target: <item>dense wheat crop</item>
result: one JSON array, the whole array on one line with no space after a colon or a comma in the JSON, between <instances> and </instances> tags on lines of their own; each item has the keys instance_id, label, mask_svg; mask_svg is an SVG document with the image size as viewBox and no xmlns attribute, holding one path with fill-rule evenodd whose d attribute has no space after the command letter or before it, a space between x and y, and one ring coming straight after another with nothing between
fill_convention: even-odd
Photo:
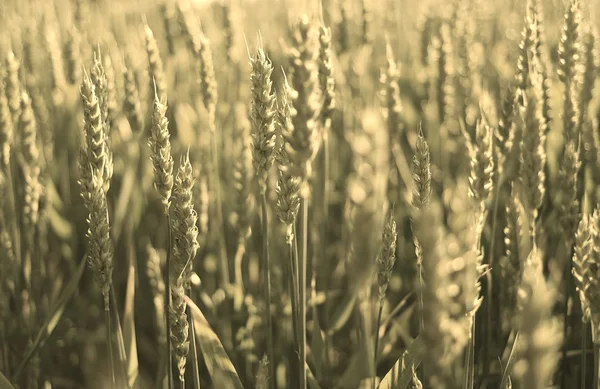
<instances>
[{"instance_id":1,"label":"dense wheat crop","mask_svg":"<svg viewBox=\"0 0 600 389\"><path fill-rule=\"evenodd\" d=\"M424 0L419 2L382 0L234 0L212 1L170 0L0 0L0 389L30 388L155 389L357 389L600 389L600 95L594 85L600 70L597 0Z\"/></svg>"}]
</instances>

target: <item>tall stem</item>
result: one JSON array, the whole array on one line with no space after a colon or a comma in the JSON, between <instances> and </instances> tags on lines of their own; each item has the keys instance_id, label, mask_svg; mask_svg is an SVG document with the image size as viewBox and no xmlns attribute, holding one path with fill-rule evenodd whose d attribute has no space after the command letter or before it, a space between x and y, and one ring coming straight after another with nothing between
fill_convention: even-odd
<instances>
[{"instance_id":1,"label":"tall stem","mask_svg":"<svg viewBox=\"0 0 600 389\"><path fill-rule=\"evenodd\" d=\"M171 303L170 269L172 240L171 218L167 210L167 219L169 232L168 237L168 246L166 263L165 268L165 311L166 345L167 367L168 389L173 389L174 385L172 371L172 361L171 338L171 328L169 315Z\"/></svg>"},{"instance_id":2,"label":"tall stem","mask_svg":"<svg viewBox=\"0 0 600 389\"><path fill-rule=\"evenodd\" d=\"M484 326L485 340L483 351L483 377L487 377L489 370L489 357L492 340L492 336L494 332L492 328L492 300L493 290L491 270L486 273L486 313ZM501 183L501 179L498 179L496 183L494 197L494 204L492 212L492 228L488 262L491 269L494 269L494 260L498 212L500 193ZM485 226L485 219L483 222Z\"/></svg>"},{"instance_id":3,"label":"tall stem","mask_svg":"<svg viewBox=\"0 0 600 389\"><path fill-rule=\"evenodd\" d=\"M300 389L306 389L307 386L306 360L307 338L306 340L306 315L307 311L306 306L306 291L307 269L308 228L308 208L309 204L307 196L303 196L301 205L302 211L302 260L300 265L299 278L299 299L300 321L300 360L301 366L300 385Z\"/></svg>"},{"instance_id":4,"label":"tall stem","mask_svg":"<svg viewBox=\"0 0 600 389\"><path fill-rule=\"evenodd\" d=\"M294 255L294 246L293 242L290 242L289 247L289 261L290 287L291 293L290 291L292 310L292 319L294 342L294 349L299 353L298 311L298 297L297 274L297 261ZM295 242L295 235L293 239Z\"/></svg>"},{"instance_id":5,"label":"tall stem","mask_svg":"<svg viewBox=\"0 0 600 389\"><path fill-rule=\"evenodd\" d=\"M105 304L105 320L106 334L107 352L109 359L112 388L116 389L116 378L114 364L114 359L112 343L111 315L110 304ZM104 301L109 301L107 296Z\"/></svg>"},{"instance_id":6,"label":"tall stem","mask_svg":"<svg viewBox=\"0 0 600 389\"><path fill-rule=\"evenodd\" d=\"M587 370L587 336L588 324L583 322L582 327L582 331L581 342L582 346L581 361L581 377L580 388L585 389L586 378Z\"/></svg>"},{"instance_id":7,"label":"tall stem","mask_svg":"<svg viewBox=\"0 0 600 389\"><path fill-rule=\"evenodd\" d=\"M379 307L377 319L375 328L374 349L374 372L372 382L372 389L375 389L376 385L377 369L378 351L379 335L379 330L381 323L383 308L383 300L379 300Z\"/></svg>"},{"instance_id":8,"label":"tall stem","mask_svg":"<svg viewBox=\"0 0 600 389\"><path fill-rule=\"evenodd\" d=\"M263 266L265 289L264 288L265 296L267 327L267 336L268 358L271 363L268 364L269 368L269 376L273 378L275 377L274 370L275 361L274 357L273 334L273 327L271 313L271 296L270 273L269 237L269 232L266 193L262 192L262 218L263 240L263 255L264 261ZM269 388L274 389L274 379L269 379Z\"/></svg>"},{"instance_id":9,"label":"tall stem","mask_svg":"<svg viewBox=\"0 0 600 389\"><path fill-rule=\"evenodd\" d=\"M597 336L598 328L597 324L592 321L591 329L592 333L592 339L594 354L594 367L593 384L592 389L600 389L600 382L599 378L600 370L600 340Z\"/></svg>"},{"instance_id":10,"label":"tall stem","mask_svg":"<svg viewBox=\"0 0 600 389\"><path fill-rule=\"evenodd\" d=\"M211 134L213 163L214 175L213 179L214 183L215 191L218 224L221 268L221 284L222 288L230 282L225 235L224 219L222 209L220 174L219 161L217 149L219 150L217 143L215 125L213 121L211 125L212 129Z\"/></svg>"}]
</instances>

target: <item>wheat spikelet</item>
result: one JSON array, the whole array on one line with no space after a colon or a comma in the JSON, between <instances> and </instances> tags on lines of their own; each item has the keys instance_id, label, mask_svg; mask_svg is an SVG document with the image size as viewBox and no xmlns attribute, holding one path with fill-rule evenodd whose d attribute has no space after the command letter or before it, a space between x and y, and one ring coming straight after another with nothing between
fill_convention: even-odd
<instances>
[{"instance_id":1,"label":"wheat spikelet","mask_svg":"<svg viewBox=\"0 0 600 389\"><path fill-rule=\"evenodd\" d=\"M103 180L101 171L94 168L92 163L88 163L86 169L85 162L80 160L80 168L82 178L87 176L92 178L82 184L82 195L88 198L86 205L89 213L88 220L88 230L86 235L88 242L87 257L90 266L94 272L94 276L101 289L104 300L104 304L105 310L109 310L110 292L112 283L113 261L113 245L110 236L110 227L108 217L108 213L106 195L103 189ZM85 155L89 154L84 152Z\"/></svg>"},{"instance_id":2,"label":"wheat spikelet","mask_svg":"<svg viewBox=\"0 0 600 389\"><path fill-rule=\"evenodd\" d=\"M163 68L163 64L155 37L151 28L146 23L144 27L145 35L145 42L148 61L148 72L150 79L150 101L154 101L154 95L157 94L160 100L166 97L166 82Z\"/></svg>"},{"instance_id":3,"label":"wheat spikelet","mask_svg":"<svg viewBox=\"0 0 600 389\"><path fill-rule=\"evenodd\" d=\"M278 178L276 190L277 197L277 201L275 206L276 214L281 222L286 226L286 242L291 245L293 238L292 228L296 220L300 205L300 189L301 183L299 178L291 174L291 162L286 150L285 139L284 143L278 151L276 155L278 166ZM292 91L285 78L278 103L277 120L279 131L283 138L290 135L293 131L292 114L294 109L291 104L291 97Z\"/></svg>"},{"instance_id":4,"label":"wheat spikelet","mask_svg":"<svg viewBox=\"0 0 600 389\"><path fill-rule=\"evenodd\" d=\"M520 173L525 206L527 210L529 217L533 221L542 202L545 191L545 174L544 169L546 162L545 140L546 126L542 113L541 106L541 90L538 78L532 79L532 87L527 90L525 107L522 113L522 120L523 130L521 149L521 160ZM534 77L534 73L530 76Z\"/></svg>"},{"instance_id":5,"label":"wheat spikelet","mask_svg":"<svg viewBox=\"0 0 600 389\"><path fill-rule=\"evenodd\" d=\"M558 69L559 80L565 85L563 116L563 131L566 141L579 139L577 132L578 126L579 110L576 93L580 75L580 68L578 64L581 57L580 26L581 18L578 0L570 0L564 15L564 24L558 49L559 60Z\"/></svg>"},{"instance_id":6,"label":"wheat spikelet","mask_svg":"<svg viewBox=\"0 0 600 389\"><path fill-rule=\"evenodd\" d=\"M416 150L413 159L412 169L414 186L413 185L412 200L412 206L416 209L421 209L428 203L431 193L431 168L429 146L425 139L421 129L416 142Z\"/></svg>"},{"instance_id":7,"label":"wheat spikelet","mask_svg":"<svg viewBox=\"0 0 600 389\"><path fill-rule=\"evenodd\" d=\"M397 234L396 223L393 217L392 210L389 210L386 219L383 230L382 239L382 245L381 250L377 258L377 279L379 298L380 303L385 299L386 291L388 287L396 257L396 248Z\"/></svg>"},{"instance_id":8,"label":"wheat spikelet","mask_svg":"<svg viewBox=\"0 0 600 389\"><path fill-rule=\"evenodd\" d=\"M67 78L70 84L75 85L81 81L82 72L81 71L82 67L81 50L81 36L79 30L74 26L68 29L68 37L65 44L65 52L67 72Z\"/></svg>"},{"instance_id":9,"label":"wheat spikelet","mask_svg":"<svg viewBox=\"0 0 600 389\"><path fill-rule=\"evenodd\" d=\"M547 284L542 274L540 254L538 250L533 250L530 255L538 258L530 258L532 264L526 265L520 290L521 303L522 309L516 319L516 327L519 331L520 336L518 348L519 352L519 358L514 367L513 372L522 388L542 389L546 388L552 378L558 359L558 351L562 343L562 335L560 327L551 317L554 292Z\"/></svg>"},{"instance_id":10,"label":"wheat spikelet","mask_svg":"<svg viewBox=\"0 0 600 389\"><path fill-rule=\"evenodd\" d=\"M92 164L92 168L102 173L101 181L106 193L110 186L110 179L112 175L112 156L108 148L106 129L103 120L101 110L101 105L96 91L96 87L91 78L85 72L83 80L80 90L84 113L84 130L88 163Z\"/></svg>"},{"instance_id":11,"label":"wheat spikelet","mask_svg":"<svg viewBox=\"0 0 600 389\"><path fill-rule=\"evenodd\" d=\"M23 212L24 218L24 224L27 229L26 235L32 240L35 227L37 223L39 214L39 202L41 190L40 181L40 151L38 147L38 126L31 105L31 100L28 94L23 92L22 97L20 127L21 129L21 145L24 163L22 167L25 184L25 199Z\"/></svg>"},{"instance_id":12,"label":"wheat spikelet","mask_svg":"<svg viewBox=\"0 0 600 389\"><path fill-rule=\"evenodd\" d=\"M216 108L218 97L217 85L211 49L210 46L210 41L201 30L194 45L193 52L197 62L198 62L198 74L203 103L209 115L209 123L211 131L215 131L215 120Z\"/></svg>"},{"instance_id":13,"label":"wheat spikelet","mask_svg":"<svg viewBox=\"0 0 600 389\"><path fill-rule=\"evenodd\" d=\"M223 2L221 5L223 27L224 46L227 62L232 65L233 60L234 36L235 36L233 23L232 18L232 5L228 2Z\"/></svg>"},{"instance_id":14,"label":"wheat spikelet","mask_svg":"<svg viewBox=\"0 0 600 389\"><path fill-rule=\"evenodd\" d=\"M168 51L169 55L172 56L175 54L175 44L176 34L175 27L176 9L173 5L171 1L166 1L161 4L160 8L163 24L163 26L166 38Z\"/></svg>"},{"instance_id":15,"label":"wheat spikelet","mask_svg":"<svg viewBox=\"0 0 600 389\"><path fill-rule=\"evenodd\" d=\"M161 253L149 244L146 246L147 260L148 258L146 271L152 292L154 306L156 318L156 324L159 335L159 344L164 345L166 341L165 335L164 306L165 285L160 263L162 262Z\"/></svg>"},{"instance_id":16,"label":"wheat spikelet","mask_svg":"<svg viewBox=\"0 0 600 389\"><path fill-rule=\"evenodd\" d=\"M292 72L289 83L292 88L291 99L294 110L292 114L293 133L284 135L286 150L293 166L293 174L299 176L304 181L311 176L312 168L312 162L318 151L322 136L318 126L318 118L320 114L320 103L321 95L318 85L318 66L316 62L318 53L315 30L312 22L305 14L291 28L292 47L288 48L288 58Z\"/></svg>"},{"instance_id":17,"label":"wheat spikelet","mask_svg":"<svg viewBox=\"0 0 600 389\"><path fill-rule=\"evenodd\" d=\"M510 326L517 302L517 287L521 282L524 257L524 249L521 239L527 233L522 230L528 231L526 226L523 207L513 187L506 206L506 225L504 229L504 238L505 254L500 258L499 265L500 269L499 278L501 285L502 294L500 298L501 310L503 321L503 326Z\"/></svg>"},{"instance_id":18,"label":"wheat spikelet","mask_svg":"<svg viewBox=\"0 0 600 389\"><path fill-rule=\"evenodd\" d=\"M166 114L167 107L164 98L160 99L157 92L154 97L154 106L151 129L151 135L148 142L151 152L151 158L154 170L154 186L161 198L164 208L165 214L168 214L171 201L171 194L173 186L173 159L171 155L170 133L168 127L169 123Z\"/></svg>"},{"instance_id":19,"label":"wheat spikelet","mask_svg":"<svg viewBox=\"0 0 600 389\"><path fill-rule=\"evenodd\" d=\"M470 161L469 194L477 204L482 206L490 194L492 189L494 180L493 143L493 129L483 120L479 120L476 127L475 140L467 142L471 157Z\"/></svg>"},{"instance_id":20,"label":"wheat spikelet","mask_svg":"<svg viewBox=\"0 0 600 389\"><path fill-rule=\"evenodd\" d=\"M14 127L17 127L20 119L21 97L21 85L19 78L20 63L12 51L9 51L6 57L5 62L6 75L5 84L5 92L11 114Z\"/></svg>"},{"instance_id":21,"label":"wheat spikelet","mask_svg":"<svg viewBox=\"0 0 600 389\"><path fill-rule=\"evenodd\" d=\"M272 89L271 75L273 68L271 63L263 49L259 47L255 55L251 60L252 71L250 76L252 97L250 119L251 117L252 129L251 133L253 149L252 150L254 171L257 177L260 193L262 194L266 193L266 182L269 171L273 165L274 159L276 137L275 130L276 99Z\"/></svg>"},{"instance_id":22,"label":"wheat spikelet","mask_svg":"<svg viewBox=\"0 0 600 389\"><path fill-rule=\"evenodd\" d=\"M136 83L134 71L131 62L128 57L126 60L126 65L123 71L125 94L125 98L123 102L123 111L128 120L133 133L134 134L139 136L143 130L143 121L141 104L137 85Z\"/></svg>"},{"instance_id":23,"label":"wheat spikelet","mask_svg":"<svg viewBox=\"0 0 600 389\"><path fill-rule=\"evenodd\" d=\"M583 42L582 46L583 56L582 60L583 64L582 81L578 103L579 109L579 117L577 121L578 125L579 125L578 132L581 132L582 126L584 125L591 100L592 100L598 66L598 52L596 48L597 36L596 32L588 31L583 37Z\"/></svg>"},{"instance_id":24,"label":"wheat spikelet","mask_svg":"<svg viewBox=\"0 0 600 389\"><path fill-rule=\"evenodd\" d=\"M565 147L562 158L562 161L558 172L557 183L561 197L557 205L558 216L562 232L566 238L567 244L570 247L573 235L577 227L579 219L578 215L579 211L579 202L577 198L577 188L578 174L580 166L579 154L574 143L570 141Z\"/></svg>"},{"instance_id":25,"label":"wheat spikelet","mask_svg":"<svg viewBox=\"0 0 600 389\"><path fill-rule=\"evenodd\" d=\"M264 355L259 364L259 368L256 377L256 389L269 389L269 375L268 377L269 371L268 367L269 361L267 355Z\"/></svg>"},{"instance_id":26,"label":"wheat spikelet","mask_svg":"<svg viewBox=\"0 0 600 389\"><path fill-rule=\"evenodd\" d=\"M591 313L590 302L588 299L589 289L592 285L590 281L595 275L591 266L594 261L594 249L592 237L594 233L592 224L593 222L588 215L584 215L579 222L575 235L572 272L578 292L581 304L583 315L583 319L588 322L591 318ZM597 217L595 214L593 217Z\"/></svg>"},{"instance_id":27,"label":"wheat spikelet","mask_svg":"<svg viewBox=\"0 0 600 389\"><path fill-rule=\"evenodd\" d=\"M13 147L14 137L14 133L12 120L8 102L3 90L1 90L0 93L0 162L3 169L8 169L10 162L11 148ZM2 86L1 82L0 86Z\"/></svg>"},{"instance_id":28,"label":"wheat spikelet","mask_svg":"<svg viewBox=\"0 0 600 389\"><path fill-rule=\"evenodd\" d=\"M331 29L324 26L320 26L319 31L319 48L318 67L319 83L323 99L320 118L321 124L325 129L330 128L332 116L335 108L335 81L333 71L331 39Z\"/></svg>"},{"instance_id":29,"label":"wheat spikelet","mask_svg":"<svg viewBox=\"0 0 600 389\"><path fill-rule=\"evenodd\" d=\"M188 321L186 311L185 290L190 282L185 275L186 268L190 267L198 248L197 235L198 237L197 216L193 206L193 187L194 183L192 166L189 160L189 155L185 154L181 159L179 168L173 188L171 212L171 226L173 239L172 256L172 265L170 269L169 280L171 287L172 305L169 313L172 325L170 334L174 353L179 372L180 382L184 381L186 361L189 350L188 329Z\"/></svg>"},{"instance_id":30,"label":"wheat spikelet","mask_svg":"<svg viewBox=\"0 0 600 389\"><path fill-rule=\"evenodd\" d=\"M241 242L245 242L250 236L252 232L251 227L255 209L255 200L253 195L252 184L254 174L252 164L252 147L248 121L245 121L240 127L240 134L236 141L237 157L234 168L233 184L235 189L236 204L235 209L236 222L235 222L238 232L238 238Z\"/></svg>"}]
</instances>

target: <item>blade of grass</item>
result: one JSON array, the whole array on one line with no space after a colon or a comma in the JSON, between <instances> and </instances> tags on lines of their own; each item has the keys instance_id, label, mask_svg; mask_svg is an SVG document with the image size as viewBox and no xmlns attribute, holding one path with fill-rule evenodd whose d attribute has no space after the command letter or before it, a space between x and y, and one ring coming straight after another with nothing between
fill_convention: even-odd
<instances>
[{"instance_id":1,"label":"blade of grass","mask_svg":"<svg viewBox=\"0 0 600 389\"><path fill-rule=\"evenodd\" d=\"M200 384L199 363L197 351L197 347L195 335L195 320L190 320L189 322L190 328L189 326L190 333L189 338L190 336L190 356L189 360L192 365L192 371L193 377L194 389L200 389ZM188 307L190 317L192 313L190 308Z\"/></svg>"},{"instance_id":2,"label":"blade of grass","mask_svg":"<svg viewBox=\"0 0 600 389\"><path fill-rule=\"evenodd\" d=\"M87 260L83 259L80 263L75 274L71 278L65 288L61 296L50 311L50 313L41 327L32 345L16 370L14 377L15 381L19 379L31 357L40 349L41 349L58 324L63 314L67 304L76 292L80 281L86 267Z\"/></svg>"},{"instance_id":3,"label":"blade of grass","mask_svg":"<svg viewBox=\"0 0 600 389\"><path fill-rule=\"evenodd\" d=\"M423 346L421 338L418 335L411 343L394 365L383 378L378 387L380 389L405 389L408 385L412 378L412 366L418 367L421 362L421 354Z\"/></svg>"},{"instance_id":4,"label":"blade of grass","mask_svg":"<svg viewBox=\"0 0 600 389\"><path fill-rule=\"evenodd\" d=\"M517 346L519 338L519 333L517 332L514 339L505 369L504 370L500 386L500 389L507 389L510 381L510 375L514 366L516 360L517 354L516 349L517 351Z\"/></svg>"},{"instance_id":5,"label":"blade of grass","mask_svg":"<svg viewBox=\"0 0 600 389\"><path fill-rule=\"evenodd\" d=\"M351 293L353 294L346 295L341 303L338 305L333 317L331 318L331 322L330 326L327 330L327 335L330 336L336 333L347 323L351 316L355 306L357 298L356 293Z\"/></svg>"},{"instance_id":6,"label":"blade of grass","mask_svg":"<svg viewBox=\"0 0 600 389\"><path fill-rule=\"evenodd\" d=\"M134 248L132 243L128 241L129 259L129 268L127 281L125 302L123 320L123 347L126 360L121 362L126 362L127 383L130 388L135 388L138 380L139 368L137 350L137 342L136 338L134 314L135 308L135 293L136 271L134 252ZM128 240L130 240L131 234L128 234Z\"/></svg>"},{"instance_id":7,"label":"blade of grass","mask_svg":"<svg viewBox=\"0 0 600 389\"><path fill-rule=\"evenodd\" d=\"M4 373L0 372L0 389L15 389L14 387L3 374Z\"/></svg>"},{"instance_id":8,"label":"blade of grass","mask_svg":"<svg viewBox=\"0 0 600 389\"><path fill-rule=\"evenodd\" d=\"M188 304L192 318L194 322L195 336L209 374L211 378L220 373L228 378L233 384L235 389L243 389L241 382L233 364L227 354L221 342L209 324L199 308L190 298L186 296L186 303Z\"/></svg>"}]
</instances>

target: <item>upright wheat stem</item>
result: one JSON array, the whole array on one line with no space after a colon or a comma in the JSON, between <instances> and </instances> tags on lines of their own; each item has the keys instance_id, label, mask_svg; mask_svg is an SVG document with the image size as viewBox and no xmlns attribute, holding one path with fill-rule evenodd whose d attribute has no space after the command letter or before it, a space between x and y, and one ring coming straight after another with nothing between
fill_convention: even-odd
<instances>
[{"instance_id":1,"label":"upright wheat stem","mask_svg":"<svg viewBox=\"0 0 600 389\"><path fill-rule=\"evenodd\" d=\"M302 211L302 217L301 221L302 229L302 260L300 264L298 285L299 289L299 300L300 322L300 361L301 365L300 384L300 389L307 389L306 354L307 347L306 328L306 316L307 312L306 305L306 291L308 247L308 211L309 201L307 197L303 195L301 207Z\"/></svg>"},{"instance_id":2,"label":"upright wheat stem","mask_svg":"<svg viewBox=\"0 0 600 389\"><path fill-rule=\"evenodd\" d=\"M263 271L265 287L264 291L265 296L267 327L267 345L268 355L272 361L274 359L273 332L273 328L271 312L271 291L270 268L269 241L269 232L267 206L266 192L263 192L261 196L263 244ZM274 363L269 364L270 376L274 378ZM275 386L271 383L271 389Z\"/></svg>"}]
</instances>

